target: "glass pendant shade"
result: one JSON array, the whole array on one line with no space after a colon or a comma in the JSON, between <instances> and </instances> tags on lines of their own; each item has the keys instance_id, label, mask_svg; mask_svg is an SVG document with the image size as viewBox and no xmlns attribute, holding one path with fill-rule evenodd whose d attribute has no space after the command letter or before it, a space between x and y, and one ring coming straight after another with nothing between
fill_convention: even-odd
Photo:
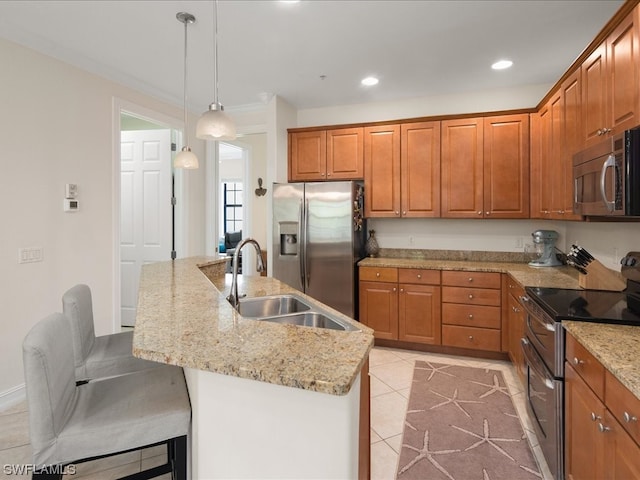
<instances>
[{"instance_id":1,"label":"glass pendant shade","mask_svg":"<svg viewBox=\"0 0 640 480\"><path fill-rule=\"evenodd\" d=\"M210 107L208 111L204 112L198 121L196 129L196 134L197 138L216 141L225 140L232 140L236 139L236 128L234 123L230 116L225 113L222 105L213 103Z\"/></svg>"},{"instance_id":2,"label":"glass pendant shade","mask_svg":"<svg viewBox=\"0 0 640 480\"><path fill-rule=\"evenodd\" d=\"M175 156L173 164L174 168L195 169L199 168L199 164L197 156L193 153L191 151L190 147L186 146Z\"/></svg>"}]
</instances>

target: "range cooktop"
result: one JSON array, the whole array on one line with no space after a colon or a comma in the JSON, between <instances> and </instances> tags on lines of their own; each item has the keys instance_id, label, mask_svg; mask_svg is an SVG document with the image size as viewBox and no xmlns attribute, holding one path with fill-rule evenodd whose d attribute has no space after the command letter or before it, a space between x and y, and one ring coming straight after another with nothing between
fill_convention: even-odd
<instances>
[{"instance_id":1,"label":"range cooktop","mask_svg":"<svg viewBox=\"0 0 640 480\"><path fill-rule=\"evenodd\" d=\"M526 291L530 298L543 308L550 316L558 321L564 320L587 321L601 323L612 323L626 325L640 325L640 295L635 291L628 289L622 292L595 290L581 290L533 287L526 287Z\"/></svg>"}]
</instances>

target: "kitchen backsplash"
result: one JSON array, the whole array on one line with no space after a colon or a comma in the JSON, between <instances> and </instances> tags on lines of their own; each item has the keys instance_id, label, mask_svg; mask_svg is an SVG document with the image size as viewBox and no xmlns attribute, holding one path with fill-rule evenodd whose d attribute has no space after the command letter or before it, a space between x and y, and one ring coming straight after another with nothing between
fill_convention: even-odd
<instances>
[{"instance_id":1,"label":"kitchen backsplash","mask_svg":"<svg viewBox=\"0 0 640 480\"><path fill-rule=\"evenodd\" d=\"M405 258L418 259L441 260L476 261L499 262L522 263L527 263L529 260L523 252L505 252L483 251L451 250L423 249L409 249L381 248L378 256L388 258Z\"/></svg>"}]
</instances>

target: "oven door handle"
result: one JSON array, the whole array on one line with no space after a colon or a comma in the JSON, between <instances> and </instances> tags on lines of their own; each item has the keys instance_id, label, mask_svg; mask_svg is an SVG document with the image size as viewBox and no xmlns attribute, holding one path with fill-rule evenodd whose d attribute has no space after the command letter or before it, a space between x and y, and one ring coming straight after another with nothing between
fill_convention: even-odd
<instances>
[{"instance_id":1,"label":"oven door handle","mask_svg":"<svg viewBox=\"0 0 640 480\"><path fill-rule=\"evenodd\" d=\"M540 319L536 313L528 306L533 301L529 297L525 296L520 296L519 298L523 306L529 315L528 316L529 319L533 318L545 329L551 332L555 332L556 328L555 323L551 324Z\"/></svg>"},{"instance_id":2,"label":"oven door handle","mask_svg":"<svg viewBox=\"0 0 640 480\"><path fill-rule=\"evenodd\" d=\"M540 360L539 360L535 351L532 352L533 348L530 343L526 338L521 338L521 345L525 360L528 365L534 370L537 375L543 379L545 386L551 390L554 390L554 385L553 378L550 377L546 371L546 369Z\"/></svg>"}]
</instances>

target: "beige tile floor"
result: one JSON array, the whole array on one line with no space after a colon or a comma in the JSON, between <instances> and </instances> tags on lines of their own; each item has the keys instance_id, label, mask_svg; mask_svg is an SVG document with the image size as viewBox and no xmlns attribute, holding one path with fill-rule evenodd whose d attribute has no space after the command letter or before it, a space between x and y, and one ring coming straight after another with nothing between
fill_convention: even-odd
<instances>
[{"instance_id":1,"label":"beige tile floor","mask_svg":"<svg viewBox=\"0 0 640 480\"><path fill-rule=\"evenodd\" d=\"M397 469L398 455L401 447L403 427L412 378L415 359L419 359L472 366L488 367L501 370L513 396L515 406L546 479L551 479L534 434L524 411L525 407L523 389L511 365L507 362L476 359L375 347L370 355L371 395L371 480L393 480ZM4 471L4 465L31 464L31 449L29 444L26 402L0 412L0 480L28 479L30 475L7 475ZM110 480L164 463L166 458L164 447L156 447L140 452L134 452L77 465L77 475L69 477L76 479ZM171 475L163 475L160 480L169 480Z\"/></svg>"},{"instance_id":2,"label":"beige tile floor","mask_svg":"<svg viewBox=\"0 0 640 480\"><path fill-rule=\"evenodd\" d=\"M504 361L497 361L385 348L375 347L370 356L371 400L371 480L394 480L396 472L399 454L401 447L404 421L413 374L415 360L422 360L494 369L502 372L509 388L513 401L545 480L553 480L551 476L526 413L524 390L511 363Z\"/></svg>"}]
</instances>

